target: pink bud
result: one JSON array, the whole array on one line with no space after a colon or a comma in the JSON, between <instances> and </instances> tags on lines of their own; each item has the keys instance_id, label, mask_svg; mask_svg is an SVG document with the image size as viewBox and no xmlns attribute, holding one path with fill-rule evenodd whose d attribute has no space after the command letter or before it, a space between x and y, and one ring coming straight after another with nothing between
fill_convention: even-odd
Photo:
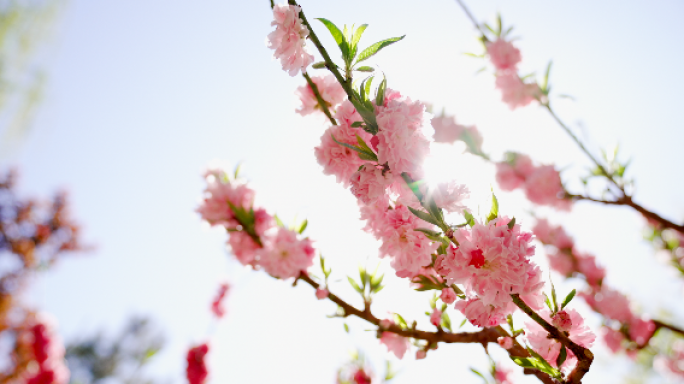
<instances>
[{"instance_id":1,"label":"pink bud","mask_svg":"<svg viewBox=\"0 0 684 384\"><path fill-rule=\"evenodd\" d=\"M427 355L426 351L421 349L416 352L416 360L426 359L426 353Z\"/></svg>"},{"instance_id":2,"label":"pink bud","mask_svg":"<svg viewBox=\"0 0 684 384\"><path fill-rule=\"evenodd\" d=\"M329 294L329 292L328 290L324 288L325 289L317 289L315 293L316 296L318 300L321 300L327 298Z\"/></svg>"},{"instance_id":3,"label":"pink bud","mask_svg":"<svg viewBox=\"0 0 684 384\"><path fill-rule=\"evenodd\" d=\"M566 311L560 311L553 317L552 322L555 327L563 331L568 331L572 328L572 323L571 319L569 315Z\"/></svg>"},{"instance_id":4,"label":"pink bud","mask_svg":"<svg viewBox=\"0 0 684 384\"><path fill-rule=\"evenodd\" d=\"M430 321L434 326L438 326L441 324L441 320L442 312L439 310L435 309L430 317Z\"/></svg>"},{"instance_id":5,"label":"pink bud","mask_svg":"<svg viewBox=\"0 0 684 384\"><path fill-rule=\"evenodd\" d=\"M455 291L451 288L443 288L441 293L440 298L443 302L447 304L451 304L456 300L456 296Z\"/></svg>"},{"instance_id":6,"label":"pink bud","mask_svg":"<svg viewBox=\"0 0 684 384\"><path fill-rule=\"evenodd\" d=\"M499 337L497 340L498 344L503 348L508 350L509 349L513 347L513 341L511 337Z\"/></svg>"}]
</instances>

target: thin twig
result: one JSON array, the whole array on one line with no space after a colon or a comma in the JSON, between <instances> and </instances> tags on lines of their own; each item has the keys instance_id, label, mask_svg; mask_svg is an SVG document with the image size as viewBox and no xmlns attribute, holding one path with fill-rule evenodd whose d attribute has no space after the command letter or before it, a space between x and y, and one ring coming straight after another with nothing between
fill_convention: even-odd
<instances>
[{"instance_id":1,"label":"thin twig","mask_svg":"<svg viewBox=\"0 0 684 384\"><path fill-rule=\"evenodd\" d=\"M336 121L333 117L328 107L328 103L322 97L316 84L311 80L310 76L306 73L302 73L302 75L306 80L309 86L313 92L316 98L321 109L329 119L332 125L338 125Z\"/></svg>"}]
</instances>

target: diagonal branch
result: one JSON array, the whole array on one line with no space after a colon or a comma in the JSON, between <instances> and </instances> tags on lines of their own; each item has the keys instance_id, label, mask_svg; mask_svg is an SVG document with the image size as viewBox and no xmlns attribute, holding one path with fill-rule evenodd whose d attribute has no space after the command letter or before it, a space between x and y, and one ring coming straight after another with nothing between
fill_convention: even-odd
<instances>
[{"instance_id":1,"label":"diagonal branch","mask_svg":"<svg viewBox=\"0 0 684 384\"><path fill-rule=\"evenodd\" d=\"M316 98L321 109L329 119L332 125L338 125L336 121L333 117L328 107L328 103L322 97L316 84L312 81L310 77L307 73L303 73L302 75L306 80L309 86L313 92Z\"/></svg>"}]
</instances>

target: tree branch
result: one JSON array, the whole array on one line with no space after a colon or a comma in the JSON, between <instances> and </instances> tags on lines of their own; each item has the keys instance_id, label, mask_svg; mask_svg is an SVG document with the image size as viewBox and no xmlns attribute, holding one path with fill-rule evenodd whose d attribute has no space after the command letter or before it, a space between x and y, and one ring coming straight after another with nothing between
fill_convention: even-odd
<instances>
[{"instance_id":1,"label":"tree branch","mask_svg":"<svg viewBox=\"0 0 684 384\"><path fill-rule=\"evenodd\" d=\"M329 110L327 102L322 97L316 84L311 80L310 76L306 73L302 73L302 75L306 80L309 86L313 92L316 98L321 109L329 119L332 125L338 125L336 121Z\"/></svg>"}]
</instances>

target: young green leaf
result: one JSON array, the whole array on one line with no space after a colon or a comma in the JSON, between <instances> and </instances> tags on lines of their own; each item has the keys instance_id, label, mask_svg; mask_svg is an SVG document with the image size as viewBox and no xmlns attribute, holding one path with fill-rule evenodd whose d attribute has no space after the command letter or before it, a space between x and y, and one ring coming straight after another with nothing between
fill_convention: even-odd
<instances>
[{"instance_id":1,"label":"young green leaf","mask_svg":"<svg viewBox=\"0 0 684 384\"><path fill-rule=\"evenodd\" d=\"M386 89L387 85L387 81L383 73L383 80L378 88L376 98L376 105L379 106L383 106L384 104L384 96Z\"/></svg>"},{"instance_id":2,"label":"young green leaf","mask_svg":"<svg viewBox=\"0 0 684 384\"><path fill-rule=\"evenodd\" d=\"M492 206L488 215L486 219L488 223L489 222L494 219L498 217L499 206L498 201L495 195L495 194L492 193Z\"/></svg>"},{"instance_id":3,"label":"young green leaf","mask_svg":"<svg viewBox=\"0 0 684 384\"><path fill-rule=\"evenodd\" d=\"M364 150L366 149L359 148L349 144L344 143L337 141L335 137L331 133L331 136L336 143L345 147L353 150L359 153L359 157L365 160L373 161L377 161L377 157L374 152L370 151L371 152Z\"/></svg>"},{"instance_id":4,"label":"young green leaf","mask_svg":"<svg viewBox=\"0 0 684 384\"><path fill-rule=\"evenodd\" d=\"M335 24L328 20L324 18L317 18L317 20L321 21L327 28L330 32L342 53L343 58L346 62L350 62L349 53L349 49L348 44L345 37L343 33Z\"/></svg>"},{"instance_id":5,"label":"young green leaf","mask_svg":"<svg viewBox=\"0 0 684 384\"><path fill-rule=\"evenodd\" d=\"M487 383L487 381L484 375L477 370L471 367L470 370L470 371L474 373L480 377Z\"/></svg>"},{"instance_id":6,"label":"young green leaf","mask_svg":"<svg viewBox=\"0 0 684 384\"><path fill-rule=\"evenodd\" d=\"M238 178L241 168L242 163L238 163L234 171L234 179L238 179Z\"/></svg>"},{"instance_id":7,"label":"young green leaf","mask_svg":"<svg viewBox=\"0 0 684 384\"><path fill-rule=\"evenodd\" d=\"M552 310L553 314L557 313L559 310L558 304L557 301L557 297L555 287L552 280L550 279L549 278L552 287L552 291L551 292L552 296L552 300L554 309Z\"/></svg>"},{"instance_id":8,"label":"young green leaf","mask_svg":"<svg viewBox=\"0 0 684 384\"><path fill-rule=\"evenodd\" d=\"M565 361L567 357L567 351L565 345L562 345L561 350L558 357L556 361L556 365L560 368Z\"/></svg>"},{"instance_id":9,"label":"young green leaf","mask_svg":"<svg viewBox=\"0 0 684 384\"><path fill-rule=\"evenodd\" d=\"M351 50L350 55L350 61L352 61L356 56L356 54L358 50L358 42L360 41L361 37L365 30L368 26L367 24L363 24L357 28L353 33L350 40L350 46Z\"/></svg>"},{"instance_id":10,"label":"young green leaf","mask_svg":"<svg viewBox=\"0 0 684 384\"><path fill-rule=\"evenodd\" d=\"M509 221L508 225L507 223L508 228L512 230L515 225L516 221L516 218L514 217Z\"/></svg>"},{"instance_id":11,"label":"young green leaf","mask_svg":"<svg viewBox=\"0 0 684 384\"><path fill-rule=\"evenodd\" d=\"M308 225L308 219L305 219L301 224L298 229L297 232L300 234L302 234L307 227Z\"/></svg>"},{"instance_id":12,"label":"young green leaf","mask_svg":"<svg viewBox=\"0 0 684 384\"><path fill-rule=\"evenodd\" d=\"M285 227L285 226L281 219L276 215L274 215L274 218L278 227Z\"/></svg>"},{"instance_id":13,"label":"young green leaf","mask_svg":"<svg viewBox=\"0 0 684 384\"><path fill-rule=\"evenodd\" d=\"M315 69L320 69L325 68L326 64L325 61L323 61L315 63L311 66Z\"/></svg>"},{"instance_id":14,"label":"young green leaf","mask_svg":"<svg viewBox=\"0 0 684 384\"><path fill-rule=\"evenodd\" d=\"M352 123L351 126L352 127L356 128L359 127L363 126L363 122L361 121L356 121Z\"/></svg>"},{"instance_id":15,"label":"young green leaf","mask_svg":"<svg viewBox=\"0 0 684 384\"><path fill-rule=\"evenodd\" d=\"M372 149L368 146L362 138L361 138L357 133L356 138L360 148L367 152L369 152L373 153Z\"/></svg>"},{"instance_id":16,"label":"young green leaf","mask_svg":"<svg viewBox=\"0 0 684 384\"><path fill-rule=\"evenodd\" d=\"M347 323L344 323L344 328L346 333L349 333L349 327Z\"/></svg>"},{"instance_id":17,"label":"young green leaf","mask_svg":"<svg viewBox=\"0 0 684 384\"><path fill-rule=\"evenodd\" d=\"M438 222L428 213L421 211L415 209L409 206L406 207L414 214L414 215L423 220L432 224L439 226Z\"/></svg>"},{"instance_id":18,"label":"young green leaf","mask_svg":"<svg viewBox=\"0 0 684 384\"><path fill-rule=\"evenodd\" d=\"M552 61L549 61L549 62L546 69L543 82L541 88L543 91L547 91L546 94L548 94L549 87L548 83L549 81L549 77L552 64Z\"/></svg>"},{"instance_id":19,"label":"young green leaf","mask_svg":"<svg viewBox=\"0 0 684 384\"><path fill-rule=\"evenodd\" d=\"M464 209L463 214L464 216L468 225L472 227L475 225L475 221L474 217L469 211L465 210Z\"/></svg>"},{"instance_id":20,"label":"young green leaf","mask_svg":"<svg viewBox=\"0 0 684 384\"><path fill-rule=\"evenodd\" d=\"M363 291L359 286L352 278L348 276L348 280L349 282L352 286L358 293L363 294Z\"/></svg>"},{"instance_id":21,"label":"young green leaf","mask_svg":"<svg viewBox=\"0 0 684 384\"><path fill-rule=\"evenodd\" d=\"M561 305L561 310L565 308L570 302L574 297L576 293L576 289L573 289L565 298L562 304Z\"/></svg>"},{"instance_id":22,"label":"young green leaf","mask_svg":"<svg viewBox=\"0 0 684 384\"><path fill-rule=\"evenodd\" d=\"M373 72L376 70L372 67L368 66L362 66L354 69L355 71L364 72Z\"/></svg>"},{"instance_id":23,"label":"young green leaf","mask_svg":"<svg viewBox=\"0 0 684 384\"><path fill-rule=\"evenodd\" d=\"M372 45L365 49L360 53L356 62L357 63L361 62L371 57L381 50L381 49L401 40L406 36L405 36L391 38L378 42Z\"/></svg>"}]
</instances>

